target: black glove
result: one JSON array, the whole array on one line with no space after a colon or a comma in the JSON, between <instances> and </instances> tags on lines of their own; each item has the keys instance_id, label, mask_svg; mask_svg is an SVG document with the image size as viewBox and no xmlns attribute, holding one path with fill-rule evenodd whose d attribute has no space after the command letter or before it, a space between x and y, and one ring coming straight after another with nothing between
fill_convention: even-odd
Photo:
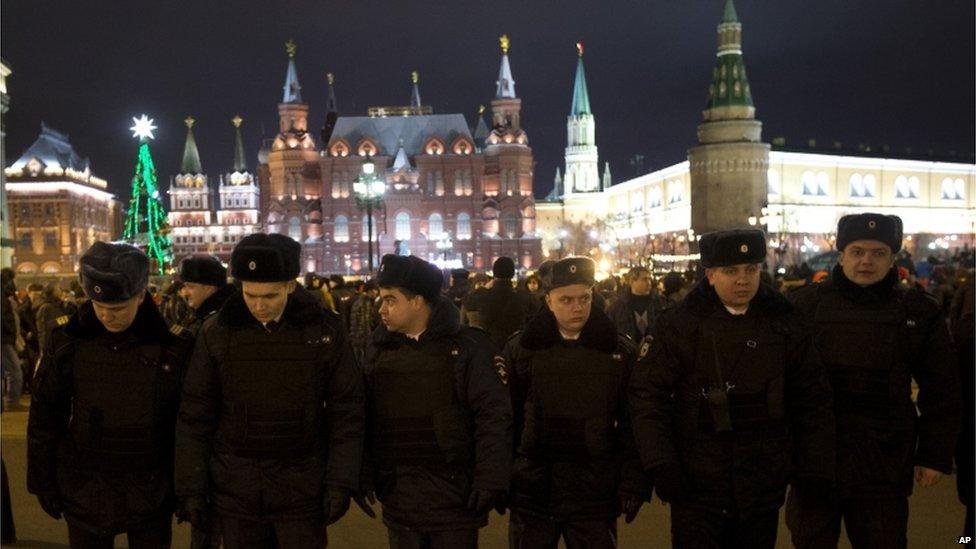
<instances>
[{"instance_id":1,"label":"black glove","mask_svg":"<svg viewBox=\"0 0 976 549\"><path fill-rule=\"evenodd\" d=\"M654 468L651 474L653 478L654 486L659 498L664 502L671 503L682 499L683 493L683 485L682 470L680 465L676 463L667 463Z\"/></svg>"},{"instance_id":2,"label":"black glove","mask_svg":"<svg viewBox=\"0 0 976 549\"><path fill-rule=\"evenodd\" d=\"M209 519L209 512L207 503L205 498L201 496L190 496L180 499L176 511L177 523L188 522L195 527L202 530L206 529Z\"/></svg>"},{"instance_id":3,"label":"black glove","mask_svg":"<svg viewBox=\"0 0 976 549\"><path fill-rule=\"evenodd\" d=\"M475 515L481 515L486 513L494 507L503 506L505 492L497 490L490 490L476 489L471 491L467 504L467 509Z\"/></svg>"},{"instance_id":4,"label":"black glove","mask_svg":"<svg viewBox=\"0 0 976 549\"><path fill-rule=\"evenodd\" d=\"M366 495L356 494L353 496L353 500L364 513L371 518L375 519L376 515L367 500L371 501L369 502L374 504L375 500L371 493Z\"/></svg>"},{"instance_id":5,"label":"black glove","mask_svg":"<svg viewBox=\"0 0 976 549\"><path fill-rule=\"evenodd\" d=\"M628 524L632 522L636 517L643 503L643 502L639 497L631 495L620 495L619 502L621 513L625 518L625 523Z\"/></svg>"},{"instance_id":6,"label":"black glove","mask_svg":"<svg viewBox=\"0 0 976 549\"><path fill-rule=\"evenodd\" d=\"M792 483L793 488L797 493L798 497L804 502L820 506L832 506L837 497L835 485L831 481L824 479L808 477L798 477Z\"/></svg>"},{"instance_id":7,"label":"black glove","mask_svg":"<svg viewBox=\"0 0 976 549\"><path fill-rule=\"evenodd\" d=\"M46 514L57 520L61 518L63 509L63 504L59 495L38 495L37 497L40 505Z\"/></svg>"},{"instance_id":8,"label":"black glove","mask_svg":"<svg viewBox=\"0 0 976 549\"><path fill-rule=\"evenodd\" d=\"M350 495L347 490L340 488L331 488L327 490L323 503L326 519L326 525L330 525L338 521L348 510L350 503Z\"/></svg>"}]
</instances>

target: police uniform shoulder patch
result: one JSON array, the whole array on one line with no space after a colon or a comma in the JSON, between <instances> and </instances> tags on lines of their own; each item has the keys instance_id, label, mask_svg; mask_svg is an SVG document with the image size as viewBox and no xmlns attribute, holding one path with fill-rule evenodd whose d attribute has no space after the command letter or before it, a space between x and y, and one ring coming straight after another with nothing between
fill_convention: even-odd
<instances>
[{"instance_id":1,"label":"police uniform shoulder patch","mask_svg":"<svg viewBox=\"0 0 976 549\"><path fill-rule=\"evenodd\" d=\"M63 326L67 324L70 319L70 315L64 315L57 317L56 320L55 319L57 326Z\"/></svg>"},{"instance_id":2,"label":"police uniform shoulder patch","mask_svg":"<svg viewBox=\"0 0 976 549\"><path fill-rule=\"evenodd\" d=\"M177 324L173 324L170 328L170 332L175 335L179 336L183 334L185 330L181 325Z\"/></svg>"},{"instance_id":3,"label":"police uniform shoulder patch","mask_svg":"<svg viewBox=\"0 0 976 549\"><path fill-rule=\"evenodd\" d=\"M508 375L507 366L505 358L499 355L495 355L494 360L494 369L496 374L503 385L508 386Z\"/></svg>"}]
</instances>

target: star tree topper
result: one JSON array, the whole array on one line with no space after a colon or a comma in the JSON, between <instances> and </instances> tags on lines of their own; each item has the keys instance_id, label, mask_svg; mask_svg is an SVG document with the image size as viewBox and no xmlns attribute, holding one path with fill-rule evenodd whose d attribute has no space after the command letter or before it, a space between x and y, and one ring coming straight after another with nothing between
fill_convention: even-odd
<instances>
[{"instance_id":1,"label":"star tree topper","mask_svg":"<svg viewBox=\"0 0 976 549\"><path fill-rule=\"evenodd\" d=\"M144 114L138 119L134 117L132 119L135 125L130 128L133 133L133 137L141 140L146 139L154 139L153 130L157 129L157 126L153 125L154 119L150 119Z\"/></svg>"}]
</instances>

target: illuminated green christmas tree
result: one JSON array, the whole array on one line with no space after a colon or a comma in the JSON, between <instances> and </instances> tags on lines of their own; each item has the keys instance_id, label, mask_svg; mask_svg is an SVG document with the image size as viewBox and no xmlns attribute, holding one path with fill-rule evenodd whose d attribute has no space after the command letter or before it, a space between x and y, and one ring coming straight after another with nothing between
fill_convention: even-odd
<instances>
[{"instance_id":1,"label":"illuminated green christmas tree","mask_svg":"<svg viewBox=\"0 0 976 549\"><path fill-rule=\"evenodd\" d=\"M132 118L135 124L132 128L133 136L140 138L140 144L135 172L132 181L131 197L123 235L123 239L143 249L155 266L159 274L163 274L173 261L172 245L168 235L170 229L157 185L157 175L149 146L149 139L153 138L152 130L156 129L152 120L143 115L141 119Z\"/></svg>"}]
</instances>

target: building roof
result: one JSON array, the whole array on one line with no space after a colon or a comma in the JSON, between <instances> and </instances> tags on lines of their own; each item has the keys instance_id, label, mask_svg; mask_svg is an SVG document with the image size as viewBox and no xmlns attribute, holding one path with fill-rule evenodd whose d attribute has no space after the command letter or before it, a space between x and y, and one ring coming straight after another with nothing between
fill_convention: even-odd
<instances>
[{"instance_id":1,"label":"building roof","mask_svg":"<svg viewBox=\"0 0 976 549\"><path fill-rule=\"evenodd\" d=\"M285 83L283 87L283 96L282 103L302 103L301 90L293 55L289 59L287 70Z\"/></svg>"},{"instance_id":2,"label":"building roof","mask_svg":"<svg viewBox=\"0 0 976 549\"><path fill-rule=\"evenodd\" d=\"M739 23L733 0L726 0L724 10L722 22L725 23Z\"/></svg>"},{"instance_id":3,"label":"building roof","mask_svg":"<svg viewBox=\"0 0 976 549\"><path fill-rule=\"evenodd\" d=\"M243 121L238 115L232 121L235 128L235 137L234 158L233 167L234 171L242 173L247 171L244 149L240 130L240 126Z\"/></svg>"},{"instance_id":4,"label":"building roof","mask_svg":"<svg viewBox=\"0 0 976 549\"><path fill-rule=\"evenodd\" d=\"M588 114L592 114L588 95L588 91L586 83L582 52L581 52L578 58L573 94L573 100L571 110L571 115Z\"/></svg>"},{"instance_id":5,"label":"building roof","mask_svg":"<svg viewBox=\"0 0 976 549\"><path fill-rule=\"evenodd\" d=\"M507 53L503 53L500 66L498 78L496 82L496 98L516 98L515 83L512 73Z\"/></svg>"},{"instance_id":6,"label":"building roof","mask_svg":"<svg viewBox=\"0 0 976 549\"><path fill-rule=\"evenodd\" d=\"M185 174L198 174L202 173L202 166L199 153L192 130L192 127L195 121L191 116L184 121L187 126L187 135L184 148L180 173Z\"/></svg>"},{"instance_id":7,"label":"building roof","mask_svg":"<svg viewBox=\"0 0 976 549\"><path fill-rule=\"evenodd\" d=\"M23 169L33 158L37 158L45 167L63 170L67 168L81 172L90 168L90 162L88 158L83 158L79 156L68 141L68 134L56 130L41 122L41 134L35 141L10 167L15 170Z\"/></svg>"},{"instance_id":8,"label":"building roof","mask_svg":"<svg viewBox=\"0 0 976 549\"><path fill-rule=\"evenodd\" d=\"M378 155L391 155L396 154L401 143L407 155L411 156L423 153L423 148L427 140L434 135L440 138L448 148L456 137L462 136L473 142L467 123L462 114L442 114L436 115L401 116L391 117L338 117L330 144L341 138L354 148L365 136L372 139L379 148Z\"/></svg>"}]
</instances>

